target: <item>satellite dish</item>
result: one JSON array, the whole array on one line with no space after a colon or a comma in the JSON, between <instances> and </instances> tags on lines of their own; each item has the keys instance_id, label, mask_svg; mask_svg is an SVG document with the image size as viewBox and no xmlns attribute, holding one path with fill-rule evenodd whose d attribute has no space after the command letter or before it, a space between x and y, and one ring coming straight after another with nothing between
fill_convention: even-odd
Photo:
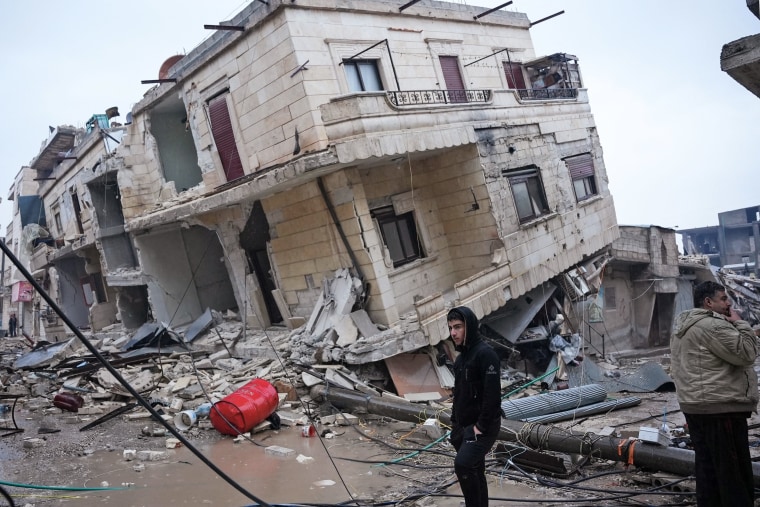
<instances>
[{"instance_id":1,"label":"satellite dish","mask_svg":"<svg viewBox=\"0 0 760 507\"><path fill-rule=\"evenodd\" d=\"M183 55L174 55L165 60L162 64L159 70L158 79L165 79L169 78L169 69L173 66L180 60L185 57Z\"/></svg>"}]
</instances>

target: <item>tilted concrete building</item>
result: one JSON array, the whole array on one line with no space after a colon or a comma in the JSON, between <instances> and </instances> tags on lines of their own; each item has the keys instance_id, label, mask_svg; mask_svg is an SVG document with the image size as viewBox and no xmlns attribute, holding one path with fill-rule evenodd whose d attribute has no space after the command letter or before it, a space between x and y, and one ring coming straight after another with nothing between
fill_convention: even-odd
<instances>
[{"instance_id":1,"label":"tilted concrete building","mask_svg":"<svg viewBox=\"0 0 760 507\"><path fill-rule=\"evenodd\" d=\"M452 3L423 0L416 3L384 0L274 0L252 3L186 56L169 59L161 71L162 80L132 109L116 150L103 149L97 160L78 158L77 195L93 207L80 207L78 213L86 217L86 265L98 261L109 311L99 316L102 325L114 319L133 329L149 318L175 325L190 323L207 308L236 311L254 328L283 323L295 326L308 319L322 294L323 280L348 267L364 286L363 305L373 322L390 327L412 315L425 342L434 344L447 336L445 313L452 304L471 305L479 316L487 315L601 251L619 235L600 143L576 56L561 52L538 58L534 53L528 16ZM109 139L110 125L100 137Z\"/></svg>"}]
</instances>

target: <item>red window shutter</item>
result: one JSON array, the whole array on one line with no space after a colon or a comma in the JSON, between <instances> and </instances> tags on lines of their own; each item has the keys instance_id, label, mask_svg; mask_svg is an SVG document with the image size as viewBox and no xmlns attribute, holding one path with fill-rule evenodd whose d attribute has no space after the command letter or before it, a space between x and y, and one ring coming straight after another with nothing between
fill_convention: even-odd
<instances>
[{"instance_id":1,"label":"red window shutter","mask_svg":"<svg viewBox=\"0 0 760 507\"><path fill-rule=\"evenodd\" d=\"M584 154L582 155L566 158L565 161L570 173L571 179L575 180L594 175L594 168L591 154Z\"/></svg>"},{"instance_id":2,"label":"red window shutter","mask_svg":"<svg viewBox=\"0 0 760 507\"><path fill-rule=\"evenodd\" d=\"M212 133L217 149L227 180L230 181L242 177L244 173L240 157L237 149L228 108L226 101L226 93L211 100L208 105Z\"/></svg>"},{"instance_id":3,"label":"red window shutter","mask_svg":"<svg viewBox=\"0 0 760 507\"><path fill-rule=\"evenodd\" d=\"M526 87L522 70L522 66L519 64L507 62L503 62L504 67L508 85L508 89L526 89Z\"/></svg>"}]
</instances>

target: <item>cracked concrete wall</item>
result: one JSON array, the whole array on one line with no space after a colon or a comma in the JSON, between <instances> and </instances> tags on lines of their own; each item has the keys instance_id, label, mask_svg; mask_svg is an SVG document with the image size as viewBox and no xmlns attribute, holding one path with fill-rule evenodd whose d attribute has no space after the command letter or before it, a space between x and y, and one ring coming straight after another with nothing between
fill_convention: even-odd
<instances>
[{"instance_id":1,"label":"cracked concrete wall","mask_svg":"<svg viewBox=\"0 0 760 507\"><path fill-rule=\"evenodd\" d=\"M319 296L323 279L330 276L340 267L351 267L351 260L341 242L316 182L309 182L261 201L270 226L270 230L273 267L277 273L277 279L285 300L293 315L306 317L310 315ZM325 178L327 188L346 187L347 180L345 174L334 174ZM341 222L348 222L343 213L353 214L353 206L345 206L346 202L333 202ZM346 230L347 237L356 236L356 231ZM348 239L353 244L359 244L358 239ZM360 263L365 266L367 262L360 257Z\"/></svg>"},{"instance_id":2,"label":"cracked concrete wall","mask_svg":"<svg viewBox=\"0 0 760 507\"><path fill-rule=\"evenodd\" d=\"M479 145L484 164L489 192L493 197L493 213L497 220L515 282L510 284L512 297L518 296L567 269L610 244L619 235L612 196L609 192L608 181L598 137L590 114L575 121L555 122L552 128L565 128L563 136L544 132L545 127L540 124L527 124L508 128L508 132L490 133L482 136ZM539 169L550 213L520 224L507 176L502 175L503 170L524 167L534 163ZM562 158L588 152L592 154L598 195L579 203L575 197L568 169ZM510 145L515 150L510 153Z\"/></svg>"},{"instance_id":3,"label":"cracked concrete wall","mask_svg":"<svg viewBox=\"0 0 760 507\"><path fill-rule=\"evenodd\" d=\"M208 307L222 312L237 306L224 259L224 254L215 232L197 226L186 229L178 228L137 236L136 240L139 250L143 275L148 281L147 285L154 316L157 321L173 325L185 324L194 320Z\"/></svg>"},{"instance_id":4,"label":"cracked concrete wall","mask_svg":"<svg viewBox=\"0 0 760 507\"><path fill-rule=\"evenodd\" d=\"M216 212L208 213L197 217L197 222L210 230L214 231L220 243L227 277L232 289L229 293L234 299L235 304L225 303L231 308L236 307L241 319L245 320L248 327L256 329L264 329L271 324L266 310L266 306L256 277L250 273L245 251L240 247L240 234L245 225L250 206L235 206ZM207 295L215 297L213 291Z\"/></svg>"},{"instance_id":5,"label":"cracked concrete wall","mask_svg":"<svg viewBox=\"0 0 760 507\"><path fill-rule=\"evenodd\" d=\"M120 201L123 215L126 220L137 216L154 205L158 200L162 185L159 155L157 151L155 140L149 130L149 120L146 114L133 119L132 124L128 125L126 133L117 152L122 166L117 168L118 183L121 197Z\"/></svg>"},{"instance_id":6,"label":"cracked concrete wall","mask_svg":"<svg viewBox=\"0 0 760 507\"><path fill-rule=\"evenodd\" d=\"M411 161L405 158L394 164L357 170L370 208L366 214L367 231L372 231L379 245L379 251L374 253L372 259L390 293L385 299L395 306L398 313L413 311L415 302L433 293L450 290L457 281L490 266L497 231L495 221L489 210L490 206L479 158L474 144L434 153L427 157L414 157ZM392 204L395 198L405 199L403 211L413 210L419 237L423 244L424 257L395 268L387 261L380 234L375 229L369 213L372 209ZM472 208L477 200L477 209Z\"/></svg>"}]
</instances>

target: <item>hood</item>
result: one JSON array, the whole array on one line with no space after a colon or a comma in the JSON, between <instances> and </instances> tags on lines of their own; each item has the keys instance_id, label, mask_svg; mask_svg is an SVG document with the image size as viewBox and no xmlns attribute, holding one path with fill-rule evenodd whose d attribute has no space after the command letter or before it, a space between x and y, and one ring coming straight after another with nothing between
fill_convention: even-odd
<instances>
[{"instance_id":1,"label":"hood","mask_svg":"<svg viewBox=\"0 0 760 507\"><path fill-rule=\"evenodd\" d=\"M469 348L480 340L479 327L479 320L471 309L464 306L454 308L463 315L466 328L466 339L461 347L457 346L456 350L461 351Z\"/></svg>"},{"instance_id":2,"label":"hood","mask_svg":"<svg viewBox=\"0 0 760 507\"><path fill-rule=\"evenodd\" d=\"M677 318L675 326L674 333L677 338L682 338L685 333L693 326L700 321L706 318L713 316L714 312L710 310L700 309L693 309L682 312Z\"/></svg>"}]
</instances>

